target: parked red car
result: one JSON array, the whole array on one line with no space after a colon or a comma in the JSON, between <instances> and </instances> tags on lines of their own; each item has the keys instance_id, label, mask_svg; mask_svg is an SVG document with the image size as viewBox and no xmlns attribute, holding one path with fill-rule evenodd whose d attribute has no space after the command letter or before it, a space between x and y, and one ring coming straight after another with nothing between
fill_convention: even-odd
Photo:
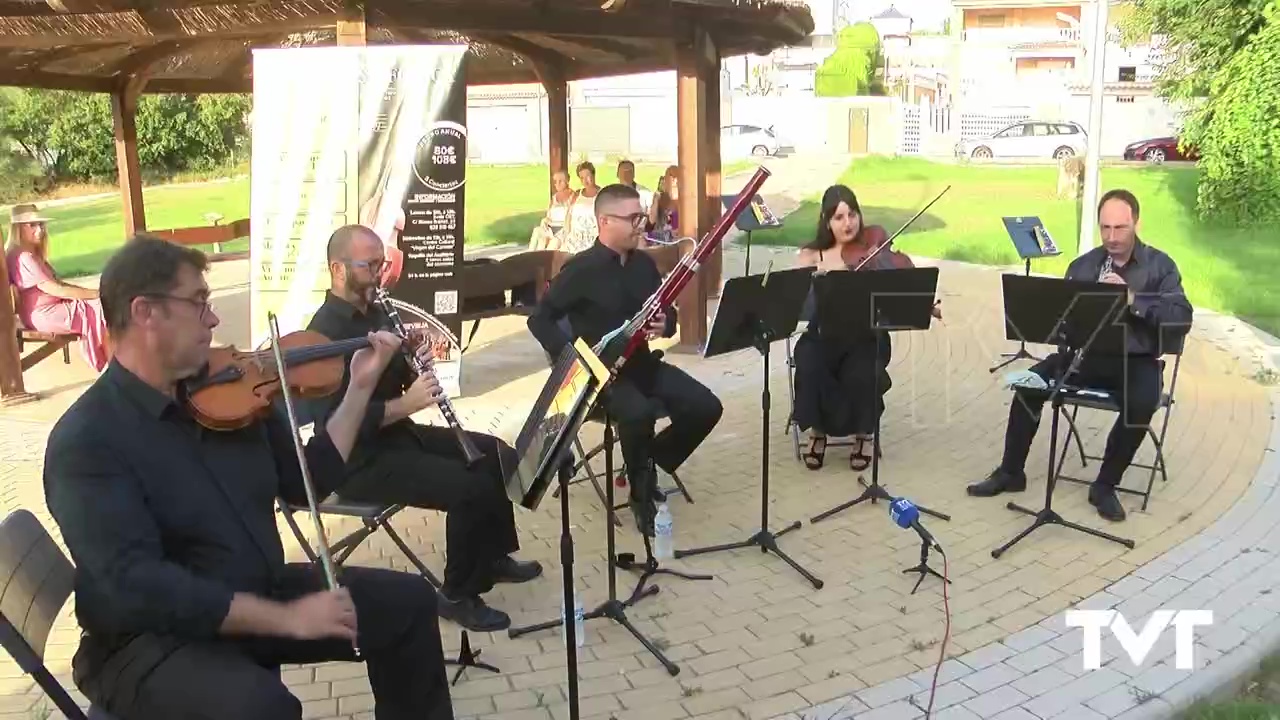
<instances>
[{"instance_id":1,"label":"parked red car","mask_svg":"<svg viewBox=\"0 0 1280 720\"><path fill-rule=\"evenodd\" d=\"M1153 138L1132 143L1125 148L1123 156L1125 160L1145 160L1152 163L1161 163L1167 160L1172 161L1193 161L1198 160L1199 156L1197 149L1193 147L1180 149L1178 138L1174 137Z\"/></svg>"}]
</instances>

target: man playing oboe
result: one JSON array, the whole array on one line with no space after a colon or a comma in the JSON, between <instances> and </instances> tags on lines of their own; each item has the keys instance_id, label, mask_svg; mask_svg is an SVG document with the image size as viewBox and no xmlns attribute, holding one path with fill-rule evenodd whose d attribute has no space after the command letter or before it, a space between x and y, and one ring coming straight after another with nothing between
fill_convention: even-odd
<instances>
[{"instance_id":1,"label":"man playing oboe","mask_svg":"<svg viewBox=\"0 0 1280 720\"><path fill-rule=\"evenodd\" d=\"M416 424L410 416L436 405L442 393L434 374L416 375L404 357L393 358L376 386L347 467L348 479L337 494L346 500L432 509L446 511L446 562L438 614L472 631L499 631L510 626L508 614L488 606L480 596L500 582L528 582L543 573L539 563L517 561L511 556L519 547L513 507L506 494L502 467L515 467L514 449L491 435L467 432L483 457L473 468L466 467L454 433L447 427ZM334 340L362 337L370 331L389 327L389 318L372 299L385 261L383 243L373 231L358 224L338 228L329 239L327 255L332 287L307 328ZM341 397L341 390L328 398L310 402L311 418L318 423L327 418L332 398Z\"/></svg>"},{"instance_id":2,"label":"man playing oboe","mask_svg":"<svg viewBox=\"0 0 1280 720\"><path fill-rule=\"evenodd\" d=\"M558 324L566 317L575 335L594 346L603 336L629 322L661 284L662 278L652 257L638 249L646 220L636 189L616 183L599 190L594 207L599 230L596 244L568 259L528 321L529 328L547 353L556 358L570 340ZM657 355L641 350L631 356L607 391L604 402L617 425L630 488L630 505L641 533L652 536L658 500L656 468L672 473L679 468L717 425L722 413L722 404L710 390L683 371L662 361ZM673 337L676 325L675 308L654 318L648 329L650 336ZM660 401L670 418L670 426L655 436L656 412L652 400Z\"/></svg>"},{"instance_id":3,"label":"man playing oboe","mask_svg":"<svg viewBox=\"0 0 1280 720\"><path fill-rule=\"evenodd\" d=\"M1113 521L1125 520L1125 512L1115 491L1147 433L1147 428L1159 402L1162 381L1160 369L1161 337L1189 332L1193 311L1184 293L1177 265L1169 255L1141 241L1136 234L1140 207L1134 194L1124 190L1111 190L1102 197L1098 209L1098 222L1103 244L1079 257L1068 267L1066 278L1124 285L1129 287L1125 316L1127 346L1123 355L1091 352L1084 357L1076 374L1064 379L1064 383L1114 392L1121 400L1121 408L1107 440L1103 461L1087 497L1101 517ZM1024 467L1048 393L1018 389L1011 404L1002 462L986 479L968 486L968 495L986 497L1006 492L1021 492L1027 487ZM1029 369L1046 381L1055 379L1072 357L1056 352Z\"/></svg>"}]
</instances>

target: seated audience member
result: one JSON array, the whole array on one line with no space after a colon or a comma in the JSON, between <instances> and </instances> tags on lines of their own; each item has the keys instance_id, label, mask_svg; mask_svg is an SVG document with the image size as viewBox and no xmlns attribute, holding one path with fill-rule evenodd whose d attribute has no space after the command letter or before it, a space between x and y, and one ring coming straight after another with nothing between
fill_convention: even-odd
<instances>
[{"instance_id":1,"label":"seated audience member","mask_svg":"<svg viewBox=\"0 0 1280 720\"><path fill-rule=\"evenodd\" d=\"M347 478L338 491L342 498L355 501L446 511L446 562L438 612L443 617L473 631L497 631L510 627L509 615L486 605L481 596L500 582L525 582L540 576L543 568L536 562L520 562L509 556L519 549L513 506L506 494L504 467L514 467L514 450L490 434L468 433L483 457L472 469L466 466L451 428L417 424L410 416L437 405L442 390L432 372L419 376L402 356L391 359L375 388L368 412L346 468ZM307 328L333 340L364 337L367 333L390 327L390 320L373 298L385 259L383 246L372 229L350 224L333 232L327 247L331 287ZM329 416L332 400L321 399L309 403L310 417L318 421Z\"/></svg>"},{"instance_id":2,"label":"seated audience member","mask_svg":"<svg viewBox=\"0 0 1280 720\"><path fill-rule=\"evenodd\" d=\"M669 243L679 236L679 220L678 207L679 195L678 180L679 170L678 166L673 165L668 167L663 176L659 179L656 191L647 212L647 239L652 242Z\"/></svg>"},{"instance_id":3,"label":"seated audience member","mask_svg":"<svg viewBox=\"0 0 1280 720\"><path fill-rule=\"evenodd\" d=\"M80 335L79 348L87 364L99 373L105 368L110 357L106 324L97 291L68 283L60 279L48 260L47 218L40 216L34 204L21 204L13 207L10 237L6 252L6 261L10 282L18 289L18 304L15 310L24 327L35 331L53 333L74 333Z\"/></svg>"},{"instance_id":4,"label":"seated audience member","mask_svg":"<svg viewBox=\"0 0 1280 720\"><path fill-rule=\"evenodd\" d=\"M1067 269L1065 278L1129 286L1126 314L1126 346L1124 354L1108 354L1092 351L1084 356L1076 374L1064 379L1064 383L1110 391L1121 397L1122 412L1118 413L1108 437L1098 475L1090 487L1088 498L1101 517L1118 523L1127 517L1115 491L1145 438L1161 394L1162 376L1159 361L1163 340L1189 333L1194 311L1184 293L1177 265L1170 256L1138 239L1139 201L1127 190L1112 190L1103 195L1098 207L1098 223L1102 244L1074 260ZM1002 462L986 479L968 486L968 495L983 497L1026 490L1025 465L1048 393L1018 387L1010 406ZM1065 370L1072 357L1055 352L1029 369L1045 381L1054 380ZM1106 260L1111 260L1110 271L1102 275Z\"/></svg>"},{"instance_id":5,"label":"seated audience member","mask_svg":"<svg viewBox=\"0 0 1280 720\"><path fill-rule=\"evenodd\" d=\"M639 196L642 212L648 215L653 198L653 192L635 180L636 172L634 164L631 160L623 159L618 164L616 172L619 184L630 187L636 190Z\"/></svg>"},{"instance_id":6,"label":"seated audience member","mask_svg":"<svg viewBox=\"0 0 1280 720\"><path fill-rule=\"evenodd\" d=\"M576 172L583 187L570 206L570 226L564 234L564 240L561 249L569 254L576 254L592 246L599 231L594 207L596 196L600 189L596 182L594 165L588 161L577 165Z\"/></svg>"},{"instance_id":7,"label":"seated audience member","mask_svg":"<svg viewBox=\"0 0 1280 720\"><path fill-rule=\"evenodd\" d=\"M100 709L121 720L302 720L303 705L281 679L281 666L356 659L353 644L365 662L379 720L449 720L453 717L433 588L420 575L348 565L341 570L339 590L329 590L316 563L288 564L276 523L275 498L306 503L305 483L286 412L280 409L240 430L216 431L199 426L187 401L195 383L207 372L212 332L220 320L210 304L203 252L149 236L137 236L110 258L100 280L101 298L117 351L106 369L60 418L48 438L43 471L45 499L75 565L75 614L83 632L71 666L75 685ZM380 372L402 345L394 335L378 332L352 359L352 379L327 423L319 424L304 451L316 492L323 496L339 483Z\"/></svg>"},{"instance_id":8,"label":"seated audience member","mask_svg":"<svg viewBox=\"0 0 1280 720\"><path fill-rule=\"evenodd\" d=\"M554 188L550 204L544 216L534 229L530 239L529 250L561 250L565 236L572 231L572 219L570 210L576 202L580 192L570 189L566 172L557 170L552 177Z\"/></svg>"}]
</instances>

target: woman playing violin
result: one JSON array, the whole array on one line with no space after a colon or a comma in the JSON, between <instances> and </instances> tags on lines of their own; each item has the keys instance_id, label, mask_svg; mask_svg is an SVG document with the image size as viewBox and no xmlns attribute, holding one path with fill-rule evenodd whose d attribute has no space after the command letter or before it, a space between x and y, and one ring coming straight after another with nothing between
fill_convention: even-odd
<instances>
[{"instance_id":1,"label":"woman playing violin","mask_svg":"<svg viewBox=\"0 0 1280 720\"><path fill-rule=\"evenodd\" d=\"M823 467L828 436L852 436L855 442L849 465L856 471L864 470L871 464L871 442L878 415L884 411L883 395L892 385L887 369L892 354L889 333L880 330L854 341L824 336L814 314L814 298L812 289L804 313L810 324L795 345L794 358L796 370L794 420L799 428L810 433L809 449L802 459L811 471ZM856 196L846 185L833 185L824 192L815 240L801 248L796 265L815 268L815 275L861 267L863 271L915 267L909 256L884 246L888 239L883 226L865 224ZM942 317L935 306L935 317Z\"/></svg>"}]
</instances>

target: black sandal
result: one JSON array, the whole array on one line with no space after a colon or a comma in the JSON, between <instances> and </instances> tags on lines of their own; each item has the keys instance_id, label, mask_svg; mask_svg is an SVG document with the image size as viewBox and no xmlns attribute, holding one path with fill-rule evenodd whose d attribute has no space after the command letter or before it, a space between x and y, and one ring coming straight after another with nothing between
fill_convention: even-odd
<instances>
[{"instance_id":1,"label":"black sandal","mask_svg":"<svg viewBox=\"0 0 1280 720\"><path fill-rule=\"evenodd\" d=\"M825 452L827 444L827 438L824 436L811 438L808 452L803 455L802 459L806 467L811 470L817 470L823 467L825 459Z\"/></svg>"},{"instance_id":2,"label":"black sandal","mask_svg":"<svg viewBox=\"0 0 1280 720\"><path fill-rule=\"evenodd\" d=\"M853 471L860 472L865 470L872 464L872 458L866 451L866 445L872 441L870 439L859 438L857 448L850 458L850 466Z\"/></svg>"}]
</instances>

